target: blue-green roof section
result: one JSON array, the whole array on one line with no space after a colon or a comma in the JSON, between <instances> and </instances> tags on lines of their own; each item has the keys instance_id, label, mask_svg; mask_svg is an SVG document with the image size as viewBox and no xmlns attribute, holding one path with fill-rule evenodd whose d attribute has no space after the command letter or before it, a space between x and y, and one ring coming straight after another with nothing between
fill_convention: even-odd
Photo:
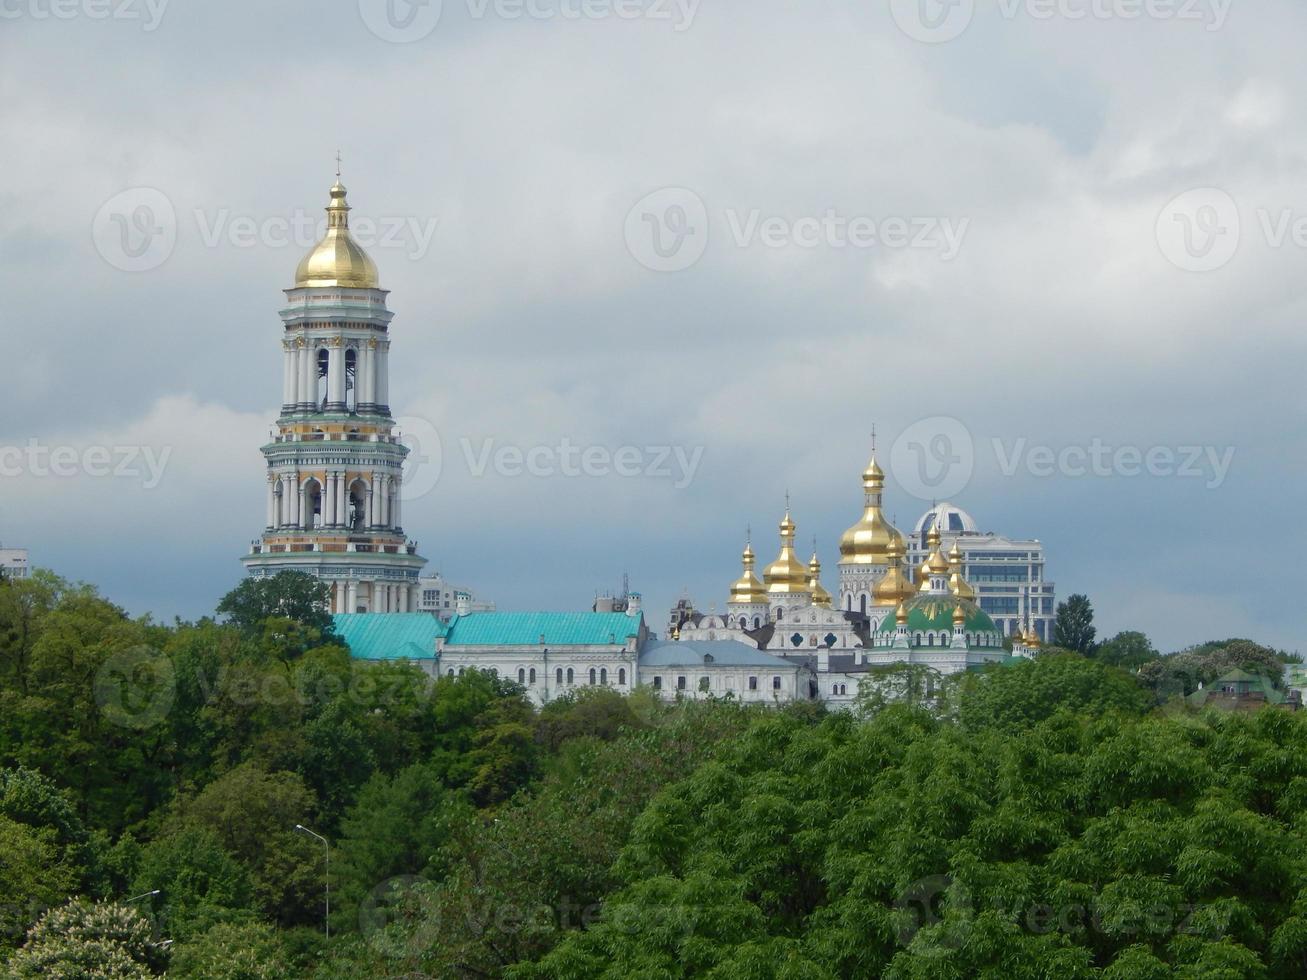
<instances>
[{"instance_id":1,"label":"blue-green roof section","mask_svg":"<svg viewBox=\"0 0 1307 980\"><path fill-rule=\"evenodd\" d=\"M590 612L568 613L538 612L477 612L454 618L450 624L445 646L536 646L625 645L628 639L640 635L642 615L630 616L623 612L602 613Z\"/></svg>"},{"instance_id":2,"label":"blue-green roof section","mask_svg":"<svg viewBox=\"0 0 1307 980\"><path fill-rule=\"evenodd\" d=\"M431 613L346 613L333 616L336 631L348 645L354 658L375 661L391 661L428 660L436 658L436 639L447 634L447 626Z\"/></svg>"}]
</instances>

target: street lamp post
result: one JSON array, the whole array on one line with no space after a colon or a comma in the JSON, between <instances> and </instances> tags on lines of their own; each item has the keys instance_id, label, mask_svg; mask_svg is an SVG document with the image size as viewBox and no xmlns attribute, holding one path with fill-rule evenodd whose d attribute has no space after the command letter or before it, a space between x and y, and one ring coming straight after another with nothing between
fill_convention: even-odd
<instances>
[{"instance_id":1,"label":"street lamp post","mask_svg":"<svg viewBox=\"0 0 1307 980\"><path fill-rule=\"evenodd\" d=\"M296 824L295 829L316 838L323 843L325 854L325 893L326 897L325 906L325 933L328 941L330 937L330 925L329 921L330 909L330 889L329 866L330 855L328 839L300 824Z\"/></svg>"},{"instance_id":2,"label":"street lamp post","mask_svg":"<svg viewBox=\"0 0 1307 980\"><path fill-rule=\"evenodd\" d=\"M123 903L129 905L143 899L155 896L161 893L161 890L156 889L128 899Z\"/></svg>"}]
</instances>

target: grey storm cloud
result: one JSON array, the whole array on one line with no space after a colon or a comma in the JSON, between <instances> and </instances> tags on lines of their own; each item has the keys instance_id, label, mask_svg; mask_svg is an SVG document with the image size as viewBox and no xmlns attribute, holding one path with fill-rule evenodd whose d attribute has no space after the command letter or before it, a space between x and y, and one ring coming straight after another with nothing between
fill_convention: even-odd
<instances>
[{"instance_id":1,"label":"grey storm cloud","mask_svg":"<svg viewBox=\"0 0 1307 980\"><path fill-rule=\"evenodd\" d=\"M279 306L343 152L344 180L395 310L391 402L410 427L439 434L440 478L404 514L433 567L509 608L579 608L629 572L655 625L684 588L703 606L724 603L747 525L765 561L789 490L803 543L815 537L831 585L839 533L856 518L873 423L887 447L922 420L956 419L975 455L970 478L952 497L989 529L1044 540L1060 594L1088 592L1105 633L1141 628L1166 649L1237 633L1297 649L1302 627L1276 568L1301 552L1303 275L1307 247L1307 125L1300 44L1307 13L1297 2L1146 4L1102 0L847 3L443 0L200 4L178 0L0 0L0 328L8 369L0 448L67 448L78 460L64 476L24 461L0 483L0 538L67 576L91 580L132 611L201 616L240 576L238 559L263 519L260 445L280 399ZM650 472L477 471L478 453L564 445L702 452L689 481ZM160 194L169 215L167 252L105 258L105 245L162 209L104 215L119 194ZM1105 474L1077 463L1095 444L1155 455L1198 446L1229 462L1192 475L1114 458ZM158 484L86 465L90 446L169 450ZM930 505L912 474L890 470L886 507L904 527ZM646 216L635 205L658 193L675 207Z\"/></svg>"}]
</instances>

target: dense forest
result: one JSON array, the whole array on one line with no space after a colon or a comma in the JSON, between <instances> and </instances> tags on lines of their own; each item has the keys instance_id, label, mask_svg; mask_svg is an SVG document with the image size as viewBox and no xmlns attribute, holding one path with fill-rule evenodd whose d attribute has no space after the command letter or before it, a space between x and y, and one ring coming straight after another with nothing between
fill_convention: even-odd
<instances>
[{"instance_id":1,"label":"dense forest","mask_svg":"<svg viewBox=\"0 0 1307 980\"><path fill-rule=\"evenodd\" d=\"M815 703L752 709L729 701L669 703L595 687L537 709L511 683L479 672L433 682L413 667L352 661L333 633L312 581L245 582L220 602L215 619L168 625L132 618L91 589L43 573L0 585L0 975L23 978L510 978L754 978L1307 977L1307 714L1272 708L1244 714L1192 710L1182 697L1236 667L1281 683L1282 654L1243 640L1217 642L1163 657L1137 632L1094 644L1086 606L1066 618L1066 650L944 682L907 667L870 676L854 712L829 712Z\"/></svg>"}]
</instances>

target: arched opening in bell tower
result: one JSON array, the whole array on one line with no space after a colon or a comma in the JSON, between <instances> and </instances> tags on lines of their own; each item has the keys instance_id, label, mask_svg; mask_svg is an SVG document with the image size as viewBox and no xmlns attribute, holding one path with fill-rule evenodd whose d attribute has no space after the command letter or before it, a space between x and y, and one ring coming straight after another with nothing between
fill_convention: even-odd
<instances>
[{"instance_id":1,"label":"arched opening in bell tower","mask_svg":"<svg viewBox=\"0 0 1307 980\"><path fill-rule=\"evenodd\" d=\"M329 351L320 348L316 353L315 358L316 364L315 403L320 410L325 410L329 396L328 389L328 379L330 358Z\"/></svg>"},{"instance_id":2,"label":"arched opening in bell tower","mask_svg":"<svg viewBox=\"0 0 1307 980\"><path fill-rule=\"evenodd\" d=\"M349 487L349 504L348 527L355 531L362 531L366 529L367 523L367 484L361 479L356 479Z\"/></svg>"},{"instance_id":3,"label":"arched opening in bell tower","mask_svg":"<svg viewBox=\"0 0 1307 980\"><path fill-rule=\"evenodd\" d=\"M321 483L314 478L310 478L304 485L303 491L304 497L304 506L303 527L308 530L322 527L322 516L323 496Z\"/></svg>"},{"instance_id":4,"label":"arched opening in bell tower","mask_svg":"<svg viewBox=\"0 0 1307 980\"><path fill-rule=\"evenodd\" d=\"M354 414L357 410L357 351L351 348L345 351L344 359L346 392L345 397L347 411Z\"/></svg>"}]
</instances>

